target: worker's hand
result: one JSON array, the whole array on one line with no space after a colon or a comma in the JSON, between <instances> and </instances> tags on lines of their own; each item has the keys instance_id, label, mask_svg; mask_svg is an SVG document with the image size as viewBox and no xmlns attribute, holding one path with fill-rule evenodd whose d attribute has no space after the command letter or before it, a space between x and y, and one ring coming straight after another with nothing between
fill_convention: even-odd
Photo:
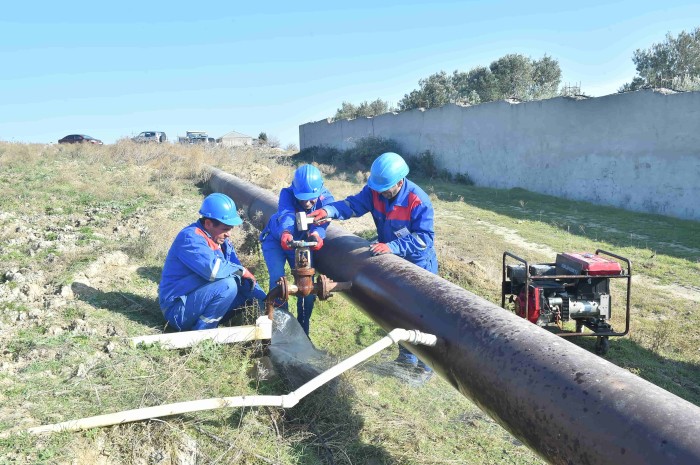
<instances>
[{"instance_id":1,"label":"worker's hand","mask_svg":"<svg viewBox=\"0 0 700 465\"><path fill-rule=\"evenodd\" d=\"M284 231L281 236L280 241L281 247L285 250L290 251L292 250L291 243L294 239L292 235L289 231Z\"/></svg>"},{"instance_id":2,"label":"worker's hand","mask_svg":"<svg viewBox=\"0 0 700 465\"><path fill-rule=\"evenodd\" d=\"M370 251L374 256L378 255L392 253L392 252L388 244L384 243L374 243L370 245Z\"/></svg>"},{"instance_id":3,"label":"worker's hand","mask_svg":"<svg viewBox=\"0 0 700 465\"><path fill-rule=\"evenodd\" d=\"M307 214L307 217L313 218L315 224L322 224L330 221L327 210L323 209L318 209Z\"/></svg>"},{"instance_id":4,"label":"worker's hand","mask_svg":"<svg viewBox=\"0 0 700 465\"><path fill-rule=\"evenodd\" d=\"M255 287L257 281L255 277L248 269L244 267L243 269L242 276L243 279L248 279L252 281L252 284L251 289Z\"/></svg>"},{"instance_id":5,"label":"worker's hand","mask_svg":"<svg viewBox=\"0 0 700 465\"><path fill-rule=\"evenodd\" d=\"M312 233L308 235L308 240L311 241L315 241L317 245L310 247L311 250L316 251L320 250L323 246L324 242L323 240L317 232Z\"/></svg>"}]
</instances>

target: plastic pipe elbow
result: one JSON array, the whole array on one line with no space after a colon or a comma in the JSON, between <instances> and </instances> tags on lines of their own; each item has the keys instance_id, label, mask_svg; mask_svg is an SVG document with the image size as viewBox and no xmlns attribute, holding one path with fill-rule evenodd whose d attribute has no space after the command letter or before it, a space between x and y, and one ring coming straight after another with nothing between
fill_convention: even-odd
<instances>
[{"instance_id":1,"label":"plastic pipe elbow","mask_svg":"<svg viewBox=\"0 0 700 465\"><path fill-rule=\"evenodd\" d=\"M394 343L405 341L414 344L418 344L430 346L436 345L437 337L431 334L421 332L417 330L407 330L400 328L396 328L389 333L388 336Z\"/></svg>"},{"instance_id":2,"label":"plastic pipe elbow","mask_svg":"<svg viewBox=\"0 0 700 465\"><path fill-rule=\"evenodd\" d=\"M300 399L296 396L295 392L291 392L291 393L284 395L281 396L281 407L286 408L290 408L295 406L299 403Z\"/></svg>"}]
</instances>

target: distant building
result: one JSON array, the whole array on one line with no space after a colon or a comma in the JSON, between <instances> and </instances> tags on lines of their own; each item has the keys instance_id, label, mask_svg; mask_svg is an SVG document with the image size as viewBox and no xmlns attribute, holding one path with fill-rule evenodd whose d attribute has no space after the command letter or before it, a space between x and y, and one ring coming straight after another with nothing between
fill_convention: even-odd
<instances>
[{"instance_id":1,"label":"distant building","mask_svg":"<svg viewBox=\"0 0 700 465\"><path fill-rule=\"evenodd\" d=\"M217 139L217 142L224 146L230 146L228 147L237 146L244 146L253 144L253 138L249 136L239 133L235 131L232 131Z\"/></svg>"}]
</instances>

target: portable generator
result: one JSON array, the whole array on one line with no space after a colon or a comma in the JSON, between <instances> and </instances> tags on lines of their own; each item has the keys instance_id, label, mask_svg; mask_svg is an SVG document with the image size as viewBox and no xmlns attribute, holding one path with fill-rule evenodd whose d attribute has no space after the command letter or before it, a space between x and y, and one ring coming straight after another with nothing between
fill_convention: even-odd
<instances>
[{"instance_id":1,"label":"portable generator","mask_svg":"<svg viewBox=\"0 0 700 465\"><path fill-rule=\"evenodd\" d=\"M595 348L597 354L604 354L609 350L609 336L624 336L629 332L630 314L631 264L628 259L600 249L594 253L561 253L557 254L555 263L539 264L531 265L525 260L509 252L503 253L502 282L502 307L506 309L506 296L509 296L509 302L514 304L516 314L529 321L543 327L555 325L558 329L557 334L563 337L580 336L597 336ZM612 279L626 279L626 316L625 331L615 332L609 322L611 315L611 306L610 283ZM575 321L575 331L564 331L564 322ZM518 264L507 263L509 257ZM626 270L622 267L620 262L626 263ZM583 327L589 328L590 332L584 332Z\"/></svg>"}]
</instances>

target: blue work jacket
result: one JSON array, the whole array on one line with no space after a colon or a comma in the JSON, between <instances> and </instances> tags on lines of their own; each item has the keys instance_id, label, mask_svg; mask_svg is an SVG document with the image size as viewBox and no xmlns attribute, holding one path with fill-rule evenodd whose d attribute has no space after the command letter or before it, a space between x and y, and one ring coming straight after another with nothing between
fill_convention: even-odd
<instances>
[{"instance_id":1,"label":"blue work jacket","mask_svg":"<svg viewBox=\"0 0 700 465\"><path fill-rule=\"evenodd\" d=\"M404 183L398 194L391 200L386 199L379 193L366 186L358 193L324 207L331 217L342 219L361 216L371 211L377 231L379 242L388 244L393 254L400 256L413 263L427 269L429 262L437 263L434 248L434 212L432 204L428 196L421 188L411 181L404 177Z\"/></svg>"},{"instance_id":2,"label":"blue work jacket","mask_svg":"<svg viewBox=\"0 0 700 465\"><path fill-rule=\"evenodd\" d=\"M289 231L293 236L295 240L306 240L309 234L317 232L322 239L325 239L328 223L321 225L310 224L307 231L298 231L296 228L296 221L295 217L296 213L304 210L294 195L292 186L281 189L278 202L278 211L271 216L266 226L261 233L260 238L261 241L272 240L279 242L284 231ZM305 211L308 213L324 207L335 199L327 188L323 187L321 192L315 203L311 209Z\"/></svg>"},{"instance_id":3,"label":"blue work jacket","mask_svg":"<svg viewBox=\"0 0 700 465\"><path fill-rule=\"evenodd\" d=\"M221 245L217 244L204 229L203 225L198 221L188 226L179 232L170 248L165 261L159 286L159 302L161 309L165 310L169 308L176 299L189 294L207 283L233 276L237 277L240 285L244 268L241 264L229 238Z\"/></svg>"}]
</instances>

